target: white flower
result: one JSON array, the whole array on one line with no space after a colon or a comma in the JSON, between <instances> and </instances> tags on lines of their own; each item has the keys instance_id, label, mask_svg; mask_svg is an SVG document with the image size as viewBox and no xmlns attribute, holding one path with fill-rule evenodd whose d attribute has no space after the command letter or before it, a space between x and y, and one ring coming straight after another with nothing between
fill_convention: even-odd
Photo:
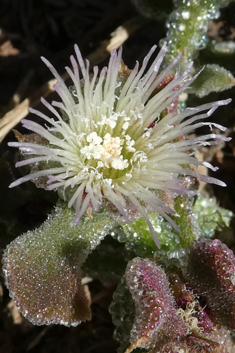
<instances>
[{"instance_id":1,"label":"white flower","mask_svg":"<svg viewBox=\"0 0 235 353\"><path fill-rule=\"evenodd\" d=\"M41 144L34 142L10 142L9 146L18 147L25 155L32 156L17 163L16 167L44 162L44 168L21 178L9 185L13 187L32 179L47 177L47 189L69 189L71 195L67 206L76 208L76 216L74 223L78 224L89 204L97 212L104 198L112 203L126 220L130 221L129 207L135 208L139 215L145 218L158 247L159 242L143 205L146 205L166 218L175 228L179 230L167 213L174 214L174 210L158 197L159 191L168 191L178 194L187 194L191 192L182 186L179 177L186 176L198 177L207 182L225 186L222 181L197 174L197 166L203 164L214 170L210 164L198 161L188 152L201 145L209 145L229 138L212 133L190 139L179 139L183 135L187 135L199 127L206 125L225 131L222 125L200 121L210 116L218 107L229 103L230 99L207 104L194 108L188 108L177 114L169 111L167 115L160 119L160 115L182 91L189 87L194 78L189 78L192 62L186 71L181 74L178 70L171 82L158 93L152 94L156 88L177 63L180 56L173 60L171 64L159 73L159 69L167 49L165 44L147 71L146 68L150 58L157 47L151 49L140 68L138 61L132 71L126 70L126 76L119 72L121 61L122 49L112 51L108 67L104 67L99 74L98 66L93 68L93 77L89 73L89 61L84 62L77 46L75 45L76 60L72 55L71 60L73 70L66 68L74 84L73 93L69 90L53 66L44 58L42 59L57 79L55 89L62 101L49 103L42 98L42 101L55 118L51 118L39 111L33 109L29 110L45 120L52 127L44 127L30 120L22 120L23 126L46 139L47 143ZM54 107L60 108L64 112L62 117ZM196 171L184 166L196 165ZM58 162L55 166L51 168L51 162Z\"/></svg>"}]
</instances>

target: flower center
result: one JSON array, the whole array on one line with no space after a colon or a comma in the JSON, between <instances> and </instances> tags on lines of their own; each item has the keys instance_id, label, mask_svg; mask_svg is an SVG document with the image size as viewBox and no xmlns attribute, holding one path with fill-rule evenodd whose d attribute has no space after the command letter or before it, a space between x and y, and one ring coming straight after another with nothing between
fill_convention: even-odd
<instances>
[{"instance_id":1,"label":"flower center","mask_svg":"<svg viewBox=\"0 0 235 353\"><path fill-rule=\"evenodd\" d=\"M92 159L97 160L97 167L100 168L104 167L108 168L112 168L118 170L123 170L129 166L129 162L128 159L124 159L122 154L124 139L120 139L119 137L113 137L107 132L103 138L98 136L96 132L92 132L87 136L86 140L88 144L82 148L81 147L80 153L85 155L88 160Z\"/></svg>"}]
</instances>

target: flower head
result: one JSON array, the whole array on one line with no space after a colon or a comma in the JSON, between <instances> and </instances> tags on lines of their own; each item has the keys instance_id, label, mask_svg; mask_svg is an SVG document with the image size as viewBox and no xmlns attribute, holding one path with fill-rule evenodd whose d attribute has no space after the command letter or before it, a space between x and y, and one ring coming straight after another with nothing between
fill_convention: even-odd
<instances>
[{"instance_id":1,"label":"flower head","mask_svg":"<svg viewBox=\"0 0 235 353\"><path fill-rule=\"evenodd\" d=\"M211 183L226 186L222 181L198 174L197 166L203 164L214 170L210 164L197 161L189 151L200 145L209 145L220 140L229 140L222 135L217 135L212 132L207 135L190 139L179 139L183 135L187 135L195 129L204 125L214 126L220 130L226 130L222 125L200 121L210 116L220 105L228 104L230 100L220 101L202 105L195 108L188 108L178 114L169 109L163 118L161 114L180 94L183 90L187 89L195 78L189 78L192 62L183 74L178 70L169 83L156 94L156 89L176 65L180 57L175 58L169 66L159 73L159 69L167 49L165 44L146 71L147 65L157 46L151 49L140 68L138 61L132 71L128 70L122 62L122 49L112 51L109 64L99 72L98 67L93 67L93 76L89 75L89 62L83 60L79 48L75 45L76 58L71 56L72 69L66 68L73 82L73 88L69 90L52 65L45 58L41 58L58 80L54 88L62 100L51 104L42 98L42 102L54 117L49 117L41 112L33 109L29 110L51 125L44 127L33 121L22 120L23 126L41 137L42 141L33 141L10 142L9 146L18 147L28 158L17 163L17 167L29 164L41 164L43 167L13 182L10 187L16 186L24 182L42 177L47 178L47 189L64 190L64 196L68 201L68 207L75 206L76 216L74 223L79 223L89 204L97 212L104 199L113 204L126 221L130 221L130 209L135 209L138 215L145 218L158 246L159 244L156 234L149 220L145 206L166 218L175 228L179 230L167 213L174 214L174 210L159 197L159 191L169 191L175 194L189 194L189 190L183 187L179 177L194 176ZM196 171L187 167L187 165L196 165ZM60 108L61 114L55 108Z\"/></svg>"}]
</instances>

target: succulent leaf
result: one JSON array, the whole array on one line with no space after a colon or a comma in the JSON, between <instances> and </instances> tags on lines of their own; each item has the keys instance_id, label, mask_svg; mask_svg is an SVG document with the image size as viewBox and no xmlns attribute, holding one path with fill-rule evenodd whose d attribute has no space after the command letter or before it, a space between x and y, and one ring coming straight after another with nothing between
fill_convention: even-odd
<instances>
[{"instance_id":1,"label":"succulent leaf","mask_svg":"<svg viewBox=\"0 0 235 353\"><path fill-rule=\"evenodd\" d=\"M225 90L230 88L235 85L235 79L232 74L232 73L227 70L224 68L218 65L212 64L207 64L204 69L198 77L192 84L193 93L194 93L200 98L201 98L207 95L212 92L217 92Z\"/></svg>"},{"instance_id":2,"label":"succulent leaf","mask_svg":"<svg viewBox=\"0 0 235 353\"><path fill-rule=\"evenodd\" d=\"M232 251L224 244L220 240L200 239L191 245L188 250L185 263L184 275L192 289L193 289L204 299L216 321L231 330L235 331L235 257Z\"/></svg>"},{"instance_id":3,"label":"succulent leaf","mask_svg":"<svg viewBox=\"0 0 235 353\"><path fill-rule=\"evenodd\" d=\"M83 216L80 226L76 225L70 226L75 215L75 211L70 209L65 205L56 208L54 215L49 216L47 221L39 228L33 231L30 231L17 238L7 246L3 258L3 270L6 276L7 285L10 291L10 295L14 300L19 310L28 320L37 325L62 324L66 326L76 326L82 321L91 319L91 315L89 305L89 301L83 290L81 282L81 266L89 254L110 231L110 228L116 223L104 212Z\"/></svg>"},{"instance_id":4,"label":"succulent leaf","mask_svg":"<svg viewBox=\"0 0 235 353\"><path fill-rule=\"evenodd\" d=\"M129 262L126 271L126 281L129 289L135 302L135 318L130 337L131 346L126 351L126 353L132 352L135 348L139 347L148 349L154 347L157 341L171 338L172 339L186 334L188 330L179 313L176 309L175 301L170 289L168 280L163 269L150 260L140 258L136 258Z\"/></svg>"}]
</instances>

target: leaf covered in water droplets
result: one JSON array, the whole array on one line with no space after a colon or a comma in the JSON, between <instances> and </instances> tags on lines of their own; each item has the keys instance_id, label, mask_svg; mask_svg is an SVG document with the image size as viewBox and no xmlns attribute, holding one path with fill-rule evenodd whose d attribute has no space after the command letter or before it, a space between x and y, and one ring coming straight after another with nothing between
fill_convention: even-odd
<instances>
[{"instance_id":1,"label":"leaf covered in water droplets","mask_svg":"<svg viewBox=\"0 0 235 353\"><path fill-rule=\"evenodd\" d=\"M185 262L184 275L192 289L193 289L204 298L211 312L215 317L216 321L228 328L234 331L235 329L235 257L232 251L224 244L220 240L200 239L192 244L188 249Z\"/></svg>"},{"instance_id":2,"label":"leaf covered in water droplets","mask_svg":"<svg viewBox=\"0 0 235 353\"><path fill-rule=\"evenodd\" d=\"M201 98L207 95L212 92L217 92L225 90L231 88L235 83L235 79L232 74L232 73L222 67L218 65L212 64L207 64L204 69L198 77L192 84L193 93L194 93L199 97Z\"/></svg>"},{"instance_id":3,"label":"leaf covered in water droplets","mask_svg":"<svg viewBox=\"0 0 235 353\"><path fill-rule=\"evenodd\" d=\"M135 304L135 320L131 331L130 338L131 345L126 351L126 353L132 352L136 347L147 348L153 348L158 340L167 337L175 338L177 336L185 335L188 330L179 313L177 313L175 302L169 286L169 282L163 269L150 260L140 258L136 258L129 262L126 271L126 282L134 300Z\"/></svg>"},{"instance_id":4,"label":"leaf covered in water droplets","mask_svg":"<svg viewBox=\"0 0 235 353\"><path fill-rule=\"evenodd\" d=\"M89 306L89 302L83 290L81 282L81 273L80 268L90 252L95 248L109 231L115 222L105 211L101 213L94 213L90 216L84 215L79 226L75 225L71 227L71 222L74 218L75 212L66 206L55 208L54 215L50 216L46 222L39 228L34 231L30 231L15 239L6 249L3 258L3 270L6 276L7 285L11 296L14 300L19 310L28 320L37 325L61 324L67 326L76 326L82 321L91 319L91 315Z\"/></svg>"},{"instance_id":5,"label":"leaf covered in water droplets","mask_svg":"<svg viewBox=\"0 0 235 353\"><path fill-rule=\"evenodd\" d=\"M128 265L122 281L113 296L113 302L110 307L110 311L112 315L113 321L117 327L115 331L115 338L122 344L117 352L122 353L138 352L142 349L146 349L150 353L177 353L181 352L193 353L197 352L206 353L228 353L233 344L229 337L228 330L220 325L217 325L207 308L204 301L201 302L200 294L195 294L183 278L180 268L172 265L164 270L163 267L158 266L157 263L148 259L134 258Z\"/></svg>"}]
</instances>

